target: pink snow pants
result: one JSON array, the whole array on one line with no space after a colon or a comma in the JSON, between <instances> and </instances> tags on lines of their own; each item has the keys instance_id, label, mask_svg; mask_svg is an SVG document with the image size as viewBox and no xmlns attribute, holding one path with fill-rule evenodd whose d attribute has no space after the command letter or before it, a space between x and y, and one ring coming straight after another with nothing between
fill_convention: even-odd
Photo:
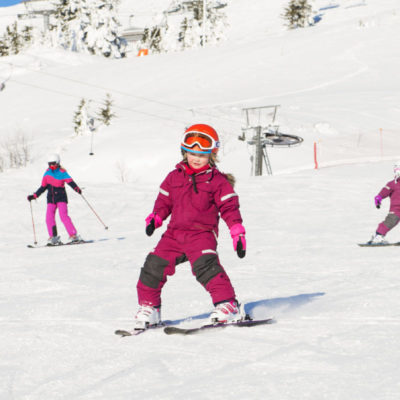
<instances>
[{"instance_id":1,"label":"pink snow pants","mask_svg":"<svg viewBox=\"0 0 400 400\"><path fill-rule=\"evenodd\" d=\"M58 208L60 218L66 229L69 235L70 236L75 235L77 232L68 214L68 207L66 202L59 202L55 204L49 203L47 205L46 219L46 223L49 235L51 238L53 235L53 227L56 226L55 215L57 208Z\"/></svg>"},{"instance_id":2,"label":"pink snow pants","mask_svg":"<svg viewBox=\"0 0 400 400\"><path fill-rule=\"evenodd\" d=\"M379 224L377 230L375 231L379 234L384 236L400 222L400 215L397 215L399 214L392 211L390 211L385 220Z\"/></svg>"},{"instance_id":3,"label":"pink snow pants","mask_svg":"<svg viewBox=\"0 0 400 400\"><path fill-rule=\"evenodd\" d=\"M190 262L193 274L197 280L209 293L214 304L235 299L235 292L228 276L220 263L216 250L217 244L217 240L213 232L207 231L184 231L173 229L167 229L155 249L147 257L141 272L137 286L138 300L140 305L144 305L161 306L161 291L169 276L174 275L177 264L186 261Z\"/></svg>"}]
</instances>

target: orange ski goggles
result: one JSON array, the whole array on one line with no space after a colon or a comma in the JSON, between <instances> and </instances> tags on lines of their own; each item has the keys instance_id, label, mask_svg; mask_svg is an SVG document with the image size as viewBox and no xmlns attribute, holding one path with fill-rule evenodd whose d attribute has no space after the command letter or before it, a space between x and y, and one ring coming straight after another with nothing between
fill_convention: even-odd
<instances>
[{"instance_id":1,"label":"orange ski goggles","mask_svg":"<svg viewBox=\"0 0 400 400\"><path fill-rule=\"evenodd\" d=\"M219 142L215 141L212 137L206 134L194 132L190 132L185 134L182 141L181 148L187 151L195 153L211 153L213 149L218 148L219 146ZM202 151L198 151L192 149L197 145Z\"/></svg>"}]
</instances>

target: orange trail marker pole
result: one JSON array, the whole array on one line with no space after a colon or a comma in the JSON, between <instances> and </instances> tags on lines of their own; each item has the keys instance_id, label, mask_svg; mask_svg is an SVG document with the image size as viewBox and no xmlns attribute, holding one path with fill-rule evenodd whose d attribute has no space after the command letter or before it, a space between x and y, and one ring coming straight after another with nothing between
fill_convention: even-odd
<instances>
[{"instance_id":1,"label":"orange trail marker pole","mask_svg":"<svg viewBox=\"0 0 400 400\"><path fill-rule=\"evenodd\" d=\"M314 142L314 159L315 169L318 169L317 151L317 144L318 143Z\"/></svg>"}]
</instances>

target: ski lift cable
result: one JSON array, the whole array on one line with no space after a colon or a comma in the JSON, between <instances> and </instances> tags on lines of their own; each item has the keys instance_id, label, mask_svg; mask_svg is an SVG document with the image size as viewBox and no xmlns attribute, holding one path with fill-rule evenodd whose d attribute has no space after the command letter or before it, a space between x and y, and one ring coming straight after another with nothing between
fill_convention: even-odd
<instances>
[{"instance_id":1,"label":"ski lift cable","mask_svg":"<svg viewBox=\"0 0 400 400\"><path fill-rule=\"evenodd\" d=\"M129 93L114 89L112 89L99 85L86 82L76 79L66 77L52 73L38 70L29 67L13 64L20 68L26 69L36 73L39 73L43 75L50 76L55 78L64 80L91 87L103 90L109 92L111 92L125 96L131 97L136 99L166 106L177 109L181 109L185 111L190 111L187 108L156 100L149 98L145 98L147 97L133 95Z\"/></svg>"},{"instance_id":2,"label":"ski lift cable","mask_svg":"<svg viewBox=\"0 0 400 400\"><path fill-rule=\"evenodd\" d=\"M125 96L131 97L136 99L166 106L177 109L181 109L186 111L190 111L187 108L156 100L149 98L145 98L147 97L133 95L129 93L114 89L109 88L95 84L82 81L77 79L71 78L56 74L35 69L31 67L14 64L14 66L47 76L48 76L87 86L103 90L109 92L113 92Z\"/></svg>"},{"instance_id":3,"label":"ski lift cable","mask_svg":"<svg viewBox=\"0 0 400 400\"><path fill-rule=\"evenodd\" d=\"M168 117L160 116L160 115L147 112L143 111L136 110L128 107L123 107L115 105L114 107L117 109L131 112L145 116L163 120L169 122L178 123L182 125L187 125L187 119L180 119ZM37 85L30 83L23 82L13 79L12 82L25 86L33 87L41 90L60 95L70 97L77 99L81 99L81 96L79 96L61 91L47 88ZM96 104L102 105L102 103L96 100L88 99ZM231 131L227 132L225 128L221 127L220 131L231 134Z\"/></svg>"},{"instance_id":4,"label":"ski lift cable","mask_svg":"<svg viewBox=\"0 0 400 400\"><path fill-rule=\"evenodd\" d=\"M143 111L136 110L132 108L127 107L123 107L116 105L113 106L117 109L123 110L156 118L181 123L185 123L185 121L168 117L166 117L151 113ZM23 82L13 79L12 82L22 85L32 87L52 93L79 99L82 97L61 91L47 88L37 85L25 82ZM102 104L101 102L94 100L90 100L95 103Z\"/></svg>"},{"instance_id":5,"label":"ski lift cable","mask_svg":"<svg viewBox=\"0 0 400 400\"><path fill-rule=\"evenodd\" d=\"M146 116L180 124L185 125L187 124L187 120L166 117L155 114L137 110L127 107L123 107L115 105L114 107L117 109L123 110ZM81 96L70 94L62 91L46 88L45 87L29 83L23 82L13 79L12 82L22 85L32 87L52 93L60 95L74 98L81 99ZM88 99L94 103L102 105L99 101ZM221 131L226 131L222 127Z\"/></svg>"},{"instance_id":6,"label":"ski lift cable","mask_svg":"<svg viewBox=\"0 0 400 400\"><path fill-rule=\"evenodd\" d=\"M191 113L192 109L164 102L141 96L133 95L129 93L114 89L107 88L103 86L98 85L86 82L76 79L66 77L52 73L38 70L34 69L35 68L20 65L7 63L8 64L20 68L24 69L47 76L50 76L55 78L72 82L82 85L92 87L103 90L107 92L113 93L137 99L139 100L161 105L180 110ZM211 114L203 111L196 111L203 115L221 120L225 120L231 122L237 123L238 121L225 117L217 116ZM0 61L0 63L6 63L1 61ZM163 117L165 119L167 118Z\"/></svg>"}]
</instances>

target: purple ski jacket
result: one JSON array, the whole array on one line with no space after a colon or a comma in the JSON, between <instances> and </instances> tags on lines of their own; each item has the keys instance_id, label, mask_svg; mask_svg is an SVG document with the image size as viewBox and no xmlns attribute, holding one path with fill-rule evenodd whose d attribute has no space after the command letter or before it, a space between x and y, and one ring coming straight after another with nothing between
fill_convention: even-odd
<instances>
[{"instance_id":1,"label":"purple ski jacket","mask_svg":"<svg viewBox=\"0 0 400 400\"><path fill-rule=\"evenodd\" d=\"M383 198L390 197L390 212L392 212L399 216L400 216L400 180L396 181L397 180L393 180L389 182L388 182L384 188L377 194Z\"/></svg>"},{"instance_id":2,"label":"purple ski jacket","mask_svg":"<svg viewBox=\"0 0 400 400\"><path fill-rule=\"evenodd\" d=\"M176 169L169 173L166 178L161 184L159 193L155 203L153 212L157 214L164 220L171 214L171 218L167 228L194 231L213 231L218 237L218 225L220 215L230 229L236 223L243 223L239 209L239 199L226 175L222 173L215 167L211 167L205 171L191 175L187 173L183 162L176 165Z\"/></svg>"}]
</instances>

